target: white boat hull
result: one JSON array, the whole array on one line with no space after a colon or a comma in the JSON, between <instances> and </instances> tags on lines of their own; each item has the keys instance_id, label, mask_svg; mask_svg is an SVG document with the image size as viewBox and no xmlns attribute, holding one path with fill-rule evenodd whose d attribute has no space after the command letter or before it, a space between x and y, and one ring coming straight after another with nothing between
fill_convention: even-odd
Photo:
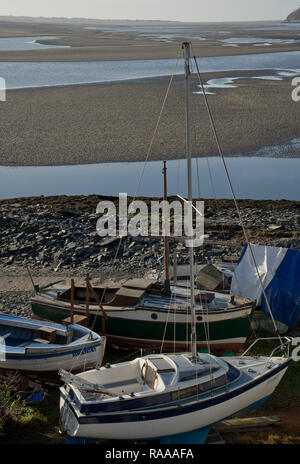
<instances>
[{"instance_id":1,"label":"white boat hull","mask_svg":"<svg viewBox=\"0 0 300 464\"><path fill-rule=\"evenodd\" d=\"M61 417L64 429L69 436L96 439L116 439L120 440L141 439L154 439L171 436L209 427L245 409L249 408L266 399L271 395L283 376L288 367L288 363L286 367L257 385L220 403L204 408L200 408L194 412L190 412L186 414L177 414L164 418L150 420L145 415L145 420L123 422L121 414L120 421L112 423L107 422L103 423L80 424L73 413L65 402L64 394L62 392L60 405L61 411Z\"/></svg>"},{"instance_id":2,"label":"white boat hull","mask_svg":"<svg viewBox=\"0 0 300 464\"><path fill-rule=\"evenodd\" d=\"M60 369L79 372L96 366L100 366L104 356L106 341L106 337L101 336L87 328L74 324L66 326L49 322L44 322L26 318L22 318L3 314L0 318L0 370L9 370L24 374L57 374ZM51 340L49 334L54 334ZM49 338L40 338L44 336Z\"/></svg>"},{"instance_id":3,"label":"white boat hull","mask_svg":"<svg viewBox=\"0 0 300 464\"><path fill-rule=\"evenodd\" d=\"M0 361L0 369L4 369L33 372L57 372L61 369L67 369L73 371L83 370L91 366L101 365L103 359L105 344L102 342L93 345L89 347L76 348L76 350L68 350L65 354L61 352L54 353L50 351L37 354L25 354L20 356L18 360L16 356L12 359L9 357Z\"/></svg>"}]
</instances>

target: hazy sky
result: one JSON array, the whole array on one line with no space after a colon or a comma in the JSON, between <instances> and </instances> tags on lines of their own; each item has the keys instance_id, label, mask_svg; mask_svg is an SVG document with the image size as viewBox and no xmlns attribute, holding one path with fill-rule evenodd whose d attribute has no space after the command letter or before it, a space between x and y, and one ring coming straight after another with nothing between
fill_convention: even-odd
<instances>
[{"instance_id":1,"label":"hazy sky","mask_svg":"<svg viewBox=\"0 0 300 464\"><path fill-rule=\"evenodd\" d=\"M2 0L0 7L0 15L60 17L78 17L108 19L151 19L189 21L199 22L204 21L237 21L270 20L285 19L289 13L300 6L300 0L7 0Z\"/></svg>"}]
</instances>

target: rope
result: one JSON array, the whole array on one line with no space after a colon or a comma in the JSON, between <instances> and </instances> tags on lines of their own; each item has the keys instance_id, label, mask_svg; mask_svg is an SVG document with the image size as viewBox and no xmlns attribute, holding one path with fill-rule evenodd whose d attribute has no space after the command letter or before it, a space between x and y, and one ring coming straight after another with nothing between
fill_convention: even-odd
<instances>
[{"instance_id":1,"label":"rope","mask_svg":"<svg viewBox=\"0 0 300 464\"><path fill-rule=\"evenodd\" d=\"M271 309L265 290L261 276L259 272L258 268L252 248L252 247L249 241L248 236L241 214L233 187L229 174L227 166L216 129L214 121L210 107L207 98L202 78L200 74L198 65L195 55L194 58L198 76L199 80L202 90L206 107L207 109L211 125L217 146L222 162L226 175L233 199L239 218L240 223L244 234L245 239L249 247L251 255L262 290L267 306L271 318L277 335L282 344L282 341L272 313Z\"/></svg>"},{"instance_id":2,"label":"rope","mask_svg":"<svg viewBox=\"0 0 300 464\"><path fill-rule=\"evenodd\" d=\"M163 337L162 337L160 353L162 353L163 348L165 340L167 326L168 324L170 312L171 312L172 304L175 298L175 295L171 293L171 296L170 301L168 307L168 311L166 320L164 330Z\"/></svg>"},{"instance_id":3,"label":"rope","mask_svg":"<svg viewBox=\"0 0 300 464\"><path fill-rule=\"evenodd\" d=\"M181 51L181 46L178 51L176 61L173 72L170 79L165 96L163 102L157 122L155 128L154 132L151 139L150 143L143 166L140 176L137 188L135 193L134 198L135 199L139 190L144 173L146 165L148 161L152 148L155 139L159 126L168 96L173 82L174 76L176 71L179 58L179 55Z\"/></svg>"}]
</instances>

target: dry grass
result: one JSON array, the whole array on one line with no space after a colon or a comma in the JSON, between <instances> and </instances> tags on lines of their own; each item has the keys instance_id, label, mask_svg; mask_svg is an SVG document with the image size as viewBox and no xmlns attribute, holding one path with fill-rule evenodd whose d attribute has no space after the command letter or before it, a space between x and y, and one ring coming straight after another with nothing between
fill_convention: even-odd
<instances>
[{"instance_id":1,"label":"dry grass","mask_svg":"<svg viewBox=\"0 0 300 464\"><path fill-rule=\"evenodd\" d=\"M12 427L12 425L19 420L22 415L25 411L25 402L22 398L22 380L18 374L15 373L11 374L7 374L0 376L0 433L6 432L8 428Z\"/></svg>"}]
</instances>

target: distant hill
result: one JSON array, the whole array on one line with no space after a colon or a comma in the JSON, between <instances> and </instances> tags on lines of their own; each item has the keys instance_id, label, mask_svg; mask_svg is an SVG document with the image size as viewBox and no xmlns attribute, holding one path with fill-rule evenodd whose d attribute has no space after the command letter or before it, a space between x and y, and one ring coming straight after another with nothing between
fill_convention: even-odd
<instances>
[{"instance_id":1,"label":"distant hill","mask_svg":"<svg viewBox=\"0 0 300 464\"><path fill-rule=\"evenodd\" d=\"M287 17L287 21L291 22L292 21L300 21L300 8L298 8L298 9L294 11Z\"/></svg>"},{"instance_id":2,"label":"distant hill","mask_svg":"<svg viewBox=\"0 0 300 464\"><path fill-rule=\"evenodd\" d=\"M103 24L120 26L133 25L172 25L181 24L181 21L155 20L133 20L129 19L119 20L103 19L81 18L75 18L53 17L41 17L19 16L0 16L0 21L7 22L18 22L27 23L50 24L80 24L103 25Z\"/></svg>"}]
</instances>

